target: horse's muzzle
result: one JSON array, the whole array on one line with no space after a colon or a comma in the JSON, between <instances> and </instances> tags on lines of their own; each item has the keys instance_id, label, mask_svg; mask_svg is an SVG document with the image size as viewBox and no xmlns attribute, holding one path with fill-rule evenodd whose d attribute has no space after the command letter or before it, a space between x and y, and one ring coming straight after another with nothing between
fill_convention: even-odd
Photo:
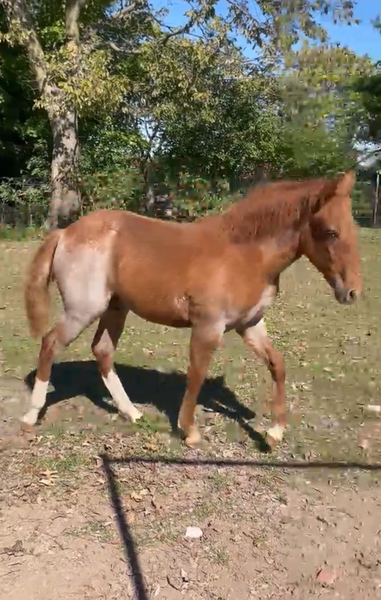
<instances>
[{"instance_id":1,"label":"horse's muzzle","mask_svg":"<svg viewBox=\"0 0 381 600\"><path fill-rule=\"evenodd\" d=\"M341 304L345 304L347 305L352 304L356 301L361 297L362 293L361 289L346 286L340 276L336 276L328 281L334 292L336 300Z\"/></svg>"},{"instance_id":2,"label":"horse's muzzle","mask_svg":"<svg viewBox=\"0 0 381 600\"><path fill-rule=\"evenodd\" d=\"M335 296L337 300L340 304L344 304L349 305L360 299L361 295L362 295L360 290L347 288L343 286L338 289L334 287Z\"/></svg>"}]
</instances>

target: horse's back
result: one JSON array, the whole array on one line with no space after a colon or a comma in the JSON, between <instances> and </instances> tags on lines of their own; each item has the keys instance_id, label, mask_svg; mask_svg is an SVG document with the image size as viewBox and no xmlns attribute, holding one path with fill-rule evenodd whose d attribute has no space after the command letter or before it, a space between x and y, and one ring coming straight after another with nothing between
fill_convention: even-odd
<instances>
[{"instance_id":1,"label":"horse's back","mask_svg":"<svg viewBox=\"0 0 381 600\"><path fill-rule=\"evenodd\" d=\"M113 267L115 291L120 297L124 298L135 313L148 320L170 325L184 326L189 323L189 297L192 286L191 275L193 266L197 259L200 247L205 245L197 235L197 230L190 224L178 224L128 214L124 220L115 239Z\"/></svg>"},{"instance_id":2,"label":"horse's back","mask_svg":"<svg viewBox=\"0 0 381 600\"><path fill-rule=\"evenodd\" d=\"M100 210L83 217L64 230L60 245L56 253L55 276L61 292L67 298L77 298L80 288L84 289L82 296L88 296L101 298L115 294L126 303L133 312L146 319L166 324L185 326L189 323L189 296L191 292L195 262L204 253L210 239L204 239L198 227L187 224L180 224L162 221L122 211ZM203 269L207 268L204 260Z\"/></svg>"}]
</instances>

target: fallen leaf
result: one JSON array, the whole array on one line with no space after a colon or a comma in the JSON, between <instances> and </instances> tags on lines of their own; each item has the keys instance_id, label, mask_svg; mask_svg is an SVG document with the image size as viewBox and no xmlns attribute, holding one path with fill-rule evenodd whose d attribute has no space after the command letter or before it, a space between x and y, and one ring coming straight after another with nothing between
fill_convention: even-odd
<instances>
[{"instance_id":1,"label":"fallen leaf","mask_svg":"<svg viewBox=\"0 0 381 600\"><path fill-rule=\"evenodd\" d=\"M154 355L154 351L151 349L147 348L143 348L143 353L147 356L152 356Z\"/></svg>"},{"instance_id":2,"label":"fallen leaf","mask_svg":"<svg viewBox=\"0 0 381 600\"><path fill-rule=\"evenodd\" d=\"M152 498L152 506L157 510L161 510L162 508L162 504L159 502L154 498Z\"/></svg>"},{"instance_id":3,"label":"fallen leaf","mask_svg":"<svg viewBox=\"0 0 381 600\"><path fill-rule=\"evenodd\" d=\"M3 549L3 553L10 555L12 555L25 552L22 541L21 540L17 540L14 545L10 547L6 547Z\"/></svg>"},{"instance_id":4,"label":"fallen leaf","mask_svg":"<svg viewBox=\"0 0 381 600\"><path fill-rule=\"evenodd\" d=\"M40 474L44 477L47 478L58 477L57 471L51 471L48 469L44 471L43 470Z\"/></svg>"},{"instance_id":5,"label":"fallen leaf","mask_svg":"<svg viewBox=\"0 0 381 600\"><path fill-rule=\"evenodd\" d=\"M152 443L148 443L146 444L145 444L144 448L149 451L154 452L158 450L159 446L156 444Z\"/></svg>"},{"instance_id":6,"label":"fallen leaf","mask_svg":"<svg viewBox=\"0 0 381 600\"><path fill-rule=\"evenodd\" d=\"M168 584L174 589L178 591L181 591L181 584L174 580L174 578L168 575L167 578Z\"/></svg>"},{"instance_id":7,"label":"fallen leaf","mask_svg":"<svg viewBox=\"0 0 381 600\"><path fill-rule=\"evenodd\" d=\"M129 512L126 517L126 521L128 525L132 525L135 521L135 514L133 512Z\"/></svg>"},{"instance_id":8,"label":"fallen leaf","mask_svg":"<svg viewBox=\"0 0 381 600\"><path fill-rule=\"evenodd\" d=\"M358 439L358 447L364 450L369 450L370 446L368 439L362 437Z\"/></svg>"}]
</instances>

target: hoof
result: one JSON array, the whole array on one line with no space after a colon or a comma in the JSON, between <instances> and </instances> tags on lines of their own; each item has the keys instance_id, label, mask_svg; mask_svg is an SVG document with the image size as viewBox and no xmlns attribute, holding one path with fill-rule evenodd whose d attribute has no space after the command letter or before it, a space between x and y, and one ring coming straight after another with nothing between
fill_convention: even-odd
<instances>
[{"instance_id":1,"label":"hoof","mask_svg":"<svg viewBox=\"0 0 381 600\"><path fill-rule=\"evenodd\" d=\"M34 425L30 424L26 422L22 421L21 424L21 431L26 432L24 433L29 433L33 432L34 428Z\"/></svg>"},{"instance_id":2,"label":"hoof","mask_svg":"<svg viewBox=\"0 0 381 600\"><path fill-rule=\"evenodd\" d=\"M201 436L196 426L192 426L189 430L188 434L185 439L185 443L188 447L193 448L194 448L198 447L201 442Z\"/></svg>"},{"instance_id":3,"label":"hoof","mask_svg":"<svg viewBox=\"0 0 381 600\"><path fill-rule=\"evenodd\" d=\"M133 413L135 414L130 417L132 423L135 423L141 419L142 419L143 415L143 414L138 411L136 412L138 413Z\"/></svg>"},{"instance_id":4,"label":"hoof","mask_svg":"<svg viewBox=\"0 0 381 600\"><path fill-rule=\"evenodd\" d=\"M135 423L140 420L143 416L143 414L138 411L134 412L133 414L129 414L118 411L119 416L120 416L123 420L130 421L133 423Z\"/></svg>"},{"instance_id":5,"label":"hoof","mask_svg":"<svg viewBox=\"0 0 381 600\"><path fill-rule=\"evenodd\" d=\"M270 448L272 448L276 446L278 442L281 442L283 438L284 427L278 424L276 424L267 431L266 438L266 442Z\"/></svg>"},{"instance_id":6,"label":"hoof","mask_svg":"<svg viewBox=\"0 0 381 600\"><path fill-rule=\"evenodd\" d=\"M267 434L265 439L266 445L267 445L269 450L271 450L276 446L278 442L275 438L268 434Z\"/></svg>"}]
</instances>

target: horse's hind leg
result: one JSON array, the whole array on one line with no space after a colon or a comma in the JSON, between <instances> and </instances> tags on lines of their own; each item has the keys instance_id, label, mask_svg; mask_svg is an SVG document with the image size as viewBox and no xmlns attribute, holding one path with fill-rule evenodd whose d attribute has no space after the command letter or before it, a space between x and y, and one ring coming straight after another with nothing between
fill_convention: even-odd
<instances>
[{"instance_id":1,"label":"horse's hind leg","mask_svg":"<svg viewBox=\"0 0 381 600\"><path fill-rule=\"evenodd\" d=\"M275 388L273 400L271 407L272 417L272 426L267 432L267 441L270 446L274 446L278 442L282 440L284 430L286 426L286 413L285 380L285 365L282 353L273 347L267 333L265 322L262 318L256 325L248 328L237 331L242 337L247 346L257 354L267 365L272 377Z\"/></svg>"},{"instance_id":2,"label":"horse's hind leg","mask_svg":"<svg viewBox=\"0 0 381 600\"><path fill-rule=\"evenodd\" d=\"M113 367L113 355L123 330L128 310L116 297L113 297L106 311L101 318L92 345L92 350L96 358L103 381L110 393L120 412L124 417L128 417L134 422L143 416L138 409L133 405L128 397L118 376Z\"/></svg>"},{"instance_id":3,"label":"horse's hind leg","mask_svg":"<svg viewBox=\"0 0 381 600\"><path fill-rule=\"evenodd\" d=\"M25 430L31 428L37 421L40 411L45 406L47 392L52 366L56 355L60 348L67 346L90 324L91 320L88 315L79 314L72 312L66 312L61 320L43 337L39 356L36 376L31 398L31 405L29 410L22 419Z\"/></svg>"}]
</instances>

